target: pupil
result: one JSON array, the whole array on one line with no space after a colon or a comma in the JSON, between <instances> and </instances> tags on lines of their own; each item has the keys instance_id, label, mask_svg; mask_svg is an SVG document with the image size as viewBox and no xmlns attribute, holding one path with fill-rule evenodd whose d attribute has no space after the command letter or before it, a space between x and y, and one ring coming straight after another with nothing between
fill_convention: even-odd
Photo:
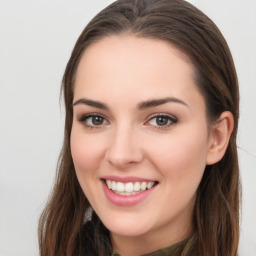
<instances>
[{"instance_id":1,"label":"pupil","mask_svg":"<svg viewBox=\"0 0 256 256\"><path fill-rule=\"evenodd\" d=\"M98 116L96 116L92 118L92 123L95 125L101 125L103 122L103 118Z\"/></svg>"},{"instance_id":2,"label":"pupil","mask_svg":"<svg viewBox=\"0 0 256 256\"><path fill-rule=\"evenodd\" d=\"M168 119L164 117L158 117L156 121L158 125L162 126L167 124L168 123Z\"/></svg>"}]
</instances>

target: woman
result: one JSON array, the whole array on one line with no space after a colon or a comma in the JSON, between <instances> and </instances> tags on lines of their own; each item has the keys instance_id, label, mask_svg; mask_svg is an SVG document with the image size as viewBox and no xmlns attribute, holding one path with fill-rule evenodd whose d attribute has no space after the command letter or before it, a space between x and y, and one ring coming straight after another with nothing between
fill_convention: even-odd
<instances>
[{"instance_id":1,"label":"woman","mask_svg":"<svg viewBox=\"0 0 256 256\"><path fill-rule=\"evenodd\" d=\"M227 43L213 22L195 7L185 1L175 0L119 0L110 5L96 16L87 26L79 37L66 68L62 86L65 101L66 115L64 143L59 162L56 183L49 201L40 219L39 238L41 255L201 255L236 256L239 237L239 173L237 157L236 138L238 119L238 85L235 68Z\"/></svg>"}]
</instances>

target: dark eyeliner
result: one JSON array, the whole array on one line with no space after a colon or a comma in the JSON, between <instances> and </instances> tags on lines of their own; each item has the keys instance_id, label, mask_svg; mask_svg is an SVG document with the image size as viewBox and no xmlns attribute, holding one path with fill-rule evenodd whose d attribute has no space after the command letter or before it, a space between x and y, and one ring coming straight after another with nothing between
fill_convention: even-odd
<instances>
[{"instance_id":1,"label":"dark eyeliner","mask_svg":"<svg viewBox=\"0 0 256 256\"><path fill-rule=\"evenodd\" d=\"M95 117L100 117L104 119L107 119L105 117L100 114L95 113L92 113L83 115L79 118L78 117L78 121L83 122L88 118L93 117L97 116Z\"/></svg>"},{"instance_id":2,"label":"dark eyeliner","mask_svg":"<svg viewBox=\"0 0 256 256\"><path fill-rule=\"evenodd\" d=\"M170 122L170 124L164 125L163 126L157 125L151 125L149 124L153 129L158 130L163 130L168 129L173 126L178 122L178 118L172 115L164 113L159 113L155 114L149 117L147 123L148 123L153 119L159 117L167 118Z\"/></svg>"},{"instance_id":3,"label":"dark eyeliner","mask_svg":"<svg viewBox=\"0 0 256 256\"><path fill-rule=\"evenodd\" d=\"M106 125L107 124L102 124L104 123L97 125L92 125L87 123L87 119L95 117L99 117L103 119L103 120L108 122L108 121L103 115L96 113L88 113L90 114L85 114L81 116L78 120L86 129L99 129Z\"/></svg>"}]
</instances>

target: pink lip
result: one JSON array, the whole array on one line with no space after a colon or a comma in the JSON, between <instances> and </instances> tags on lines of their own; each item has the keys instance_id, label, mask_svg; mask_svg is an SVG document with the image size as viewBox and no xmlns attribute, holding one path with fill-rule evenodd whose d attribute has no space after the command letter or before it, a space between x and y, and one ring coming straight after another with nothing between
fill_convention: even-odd
<instances>
[{"instance_id":1,"label":"pink lip","mask_svg":"<svg viewBox=\"0 0 256 256\"><path fill-rule=\"evenodd\" d=\"M154 191L157 186L158 185L153 186L151 189L138 193L134 195L127 196L121 195L115 193L107 187L106 183L102 179L102 182L103 190L108 200L112 203L119 206L131 206L139 203L145 199Z\"/></svg>"},{"instance_id":2,"label":"pink lip","mask_svg":"<svg viewBox=\"0 0 256 256\"><path fill-rule=\"evenodd\" d=\"M126 177L112 176L103 176L105 177L101 177L103 178L101 179L108 180L119 182L125 183L132 182L144 182L142 181L151 182L156 180L152 180L138 177L130 176Z\"/></svg>"}]
</instances>

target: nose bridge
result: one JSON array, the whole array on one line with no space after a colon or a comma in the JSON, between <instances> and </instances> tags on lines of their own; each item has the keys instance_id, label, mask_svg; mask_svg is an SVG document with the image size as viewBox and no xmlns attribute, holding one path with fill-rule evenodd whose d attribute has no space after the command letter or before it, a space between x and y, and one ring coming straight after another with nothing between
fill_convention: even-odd
<instances>
[{"instance_id":1,"label":"nose bridge","mask_svg":"<svg viewBox=\"0 0 256 256\"><path fill-rule=\"evenodd\" d=\"M115 127L111 132L111 135L109 139L109 143L106 154L106 158L108 162L121 168L133 163L139 163L143 157L142 150L140 146L140 142L138 139L138 135L135 128L131 125L124 122Z\"/></svg>"}]
</instances>

